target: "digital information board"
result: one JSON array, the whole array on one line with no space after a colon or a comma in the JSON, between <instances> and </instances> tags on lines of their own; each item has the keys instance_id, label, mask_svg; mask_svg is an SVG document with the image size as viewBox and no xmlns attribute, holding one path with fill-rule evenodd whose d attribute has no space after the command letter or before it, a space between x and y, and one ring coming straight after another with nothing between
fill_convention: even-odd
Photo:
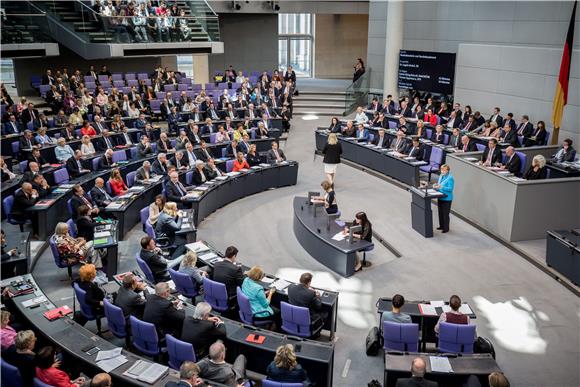
<instances>
[{"instance_id":1,"label":"digital information board","mask_svg":"<svg viewBox=\"0 0 580 387\"><path fill-rule=\"evenodd\" d=\"M453 91L456 53L447 53L416 51L400 50L399 61L398 86L401 89L409 89L451 95Z\"/></svg>"}]
</instances>

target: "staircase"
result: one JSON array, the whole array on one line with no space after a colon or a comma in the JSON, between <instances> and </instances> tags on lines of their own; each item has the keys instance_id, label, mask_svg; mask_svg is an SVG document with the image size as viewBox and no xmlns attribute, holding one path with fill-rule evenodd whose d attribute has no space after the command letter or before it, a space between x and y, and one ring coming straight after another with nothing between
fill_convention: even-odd
<instances>
[{"instance_id":1,"label":"staircase","mask_svg":"<svg viewBox=\"0 0 580 387\"><path fill-rule=\"evenodd\" d=\"M299 96L295 96L293 102L293 115L300 115L333 116L342 116L345 109L345 103L346 93L343 91L331 91L309 90L303 90L299 89Z\"/></svg>"}]
</instances>

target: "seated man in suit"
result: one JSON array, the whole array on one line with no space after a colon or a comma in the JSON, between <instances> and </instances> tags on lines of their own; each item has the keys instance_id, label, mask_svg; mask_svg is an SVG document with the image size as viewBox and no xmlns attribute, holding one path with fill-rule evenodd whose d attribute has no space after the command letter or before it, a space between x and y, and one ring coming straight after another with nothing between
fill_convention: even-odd
<instances>
[{"instance_id":1,"label":"seated man in suit","mask_svg":"<svg viewBox=\"0 0 580 387\"><path fill-rule=\"evenodd\" d=\"M213 158L209 158L207 162L206 168L208 175L208 179L212 180L219 176L223 176L225 173L220 170L215 164L215 162Z\"/></svg>"},{"instance_id":2,"label":"seated man in suit","mask_svg":"<svg viewBox=\"0 0 580 387\"><path fill-rule=\"evenodd\" d=\"M460 130L458 128L454 128L453 131L453 133L449 140L449 145L455 148L455 149L459 149L461 146L462 145L461 138Z\"/></svg>"},{"instance_id":3,"label":"seated man in suit","mask_svg":"<svg viewBox=\"0 0 580 387\"><path fill-rule=\"evenodd\" d=\"M385 130L383 129L379 129L378 131L378 135L374 136L373 140L373 144L382 148L386 148L388 147L390 143L389 139L385 134Z\"/></svg>"},{"instance_id":4,"label":"seated man in suit","mask_svg":"<svg viewBox=\"0 0 580 387\"><path fill-rule=\"evenodd\" d=\"M182 387L199 386L203 386L204 382L200 377L199 379L200 369L198 365L191 361L184 361L181 365L179 371L179 376L180 380L176 382L174 381L169 381L164 387Z\"/></svg>"},{"instance_id":5,"label":"seated man in suit","mask_svg":"<svg viewBox=\"0 0 580 387\"><path fill-rule=\"evenodd\" d=\"M81 163L82 154L80 150L76 150L74 153L74 156L68 159L65 164L68 172L71 177L75 178L91 171L83 167Z\"/></svg>"},{"instance_id":6,"label":"seated man in suit","mask_svg":"<svg viewBox=\"0 0 580 387\"><path fill-rule=\"evenodd\" d=\"M32 213L25 211L29 208L33 206L39 200L39 195L30 182L25 182L21 185L21 189L17 190L14 194L14 200L11 212L11 217L18 221L24 221L31 220L33 223L34 232L36 235L38 226L35 222L36 217Z\"/></svg>"},{"instance_id":7,"label":"seated man in suit","mask_svg":"<svg viewBox=\"0 0 580 387\"><path fill-rule=\"evenodd\" d=\"M499 126L497 127L503 127L504 122L503 118L500 114L501 109L498 107L496 107L495 106L493 115L491 116L489 120L492 122L497 122L495 123Z\"/></svg>"},{"instance_id":8,"label":"seated man in suit","mask_svg":"<svg viewBox=\"0 0 580 387\"><path fill-rule=\"evenodd\" d=\"M183 184L179 180L179 176L177 171L173 171L169 173L170 180L166 184L165 190L165 194L168 202L173 202L177 203L179 207L183 208L183 202L186 198L185 197L187 194L187 190Z\"/></svg>"},{"instance_id":9,"label":"seated man in suit","mask_svg":"<svg viewBox=\"0 0 580 387\"><path fill-rule=\"evenodd\" d=\"M235 298L237 294L236 289L237 285L241 287L244 279L244 275L242 271L242 267L236 263L238 249L233 246L229 246L225 252L225 259L215 264L213 269L212 278L214 281L222 283L226 285L227 294L229 299L231 300Z\"/></svg>"},{"instance_id":10,"label":"seated man in suit","mask_svg":"<svg viewBox=\"0 0 580 387\"><path fill-rule=\"evenodd\" d=\"M140 256L149 267L153 275L155 283L171 280L168 272L168 268L172 268L179 265L182 259L181 257L171 260L163 258L161 249L157 247L155 240L148 236L142 237L140 243L141 247Z\"/></svg>"},{"instance_id":11,"label":"seated man in suit","mask_svg":"<svg viewBox=\"0 0 580 387\"><path fill-rule=\"evenodd\" d=\"M419 138L415 136L416 137L413 137L411 146L408 149L408 156L410 157L414 157L418 161L427 161L426 152L426 147L425 145L420 143Z\"/></svg>"},{"instance_id":12,"label":"seated man in suit","mask_svg":"<svg viewBox=\"0 0 580 387\"><path fill-rule=\"evenodd\" d=\"M41 174L39 165L35 162L29 162L28 165L28 169L23 175L22 181L25 182L29 182L31 183L37 175Z\"/></svg>"},{"instance_id":13,"label":"seated man in suit","mask_svg":"<svg viewBox=\"0 0 580 387\"><path fill-rule=\"evenodd\" d=\"M405 133L402 131L397 131L396 138L397 136L396 140L391 141L390 148L394 150L398 153L400 154L404 154L406 153L407 145L407 141L405 138Z\"/></svg>"},{"instance_id":14,"label":"seated man in suit","mask_svg":"<svg viewBox=\"0 0 580 387\"><path fill-rule=\"evenodd\" d=\"M185 317L185 312L180 306L180 301L172 302L168 299L170 295L170 290L169 285L165 282L160 282L155 285L155 294L148 294L146 297L147 301L143 313L143 321L154 324L161 338L167 334L171 334L178 339L181 333L183 321Z\"/></svg>"},{"instance_id":15,"label":"seated man in suit","mask_svg":"<svg viewBox=\"0 0 580 387\"><path fill-rule=\"evenodd\" d=\"M226 156L229 158L236 158L238 152L243 152L240 145L239 144L236 140L232 140L230 145L227 147Z\"/></svg>"},{"instance_id":16,"label":"seated man in suit","mask_svg":"<svg viewBox=\"0 0 580 387\"><path fill-rule=\"evenodd\" d=\"M508 146L505 151L507 158L506 163L501 166L501 169L506 169L511 173L518 177L522 174L520 173L521 169L521 159L517 154L513 146Z\"/></svg>"},{"instance_id":17,"label":"seated man in suit","mask_svg":"<svg viewBox=\"0 0 580 387\"><path fill-rule=\"evenodd\" d=\"M195 163L195 168L193 169L192 176L192 184L197 186L202 184L209 180L210 180L209 176L205 167L205 163L201 160L197 160Z\"/></svg>"},{"instance_id":18,"label":"seated man in suit","mask_svg":"<svg viewBox=\"0 0 580 387\"><path fill-rule=\"evenodd\" d=\"M186 133L190 143L194 145L199 144L201 141L201 134L199 130L199 126L195 124L194 124L190 124L186 129ZM191 123L194 122L190 120Z\"/></svg>"},{"instance_id":19,"label":"seated man in suit","mask_svg":"<svg viewBox=\"0 0 580 387\"><path fill-rule=\"evenodd\" d=\"M199 302L196 306L192 317L186 317L183 323L183 327L181 335L181 340L192 344L195 350L196 358L201 359L208 355L209 346L217 340L225 340L227 335L225 325L219 317L210 315L212 308L207 302Z\"/></svg>"},{"instance_id":20,"label":"seated man in suit","mask_svg":"<svg viewBox=\"0 0 580 387\"><path fill-rule=\"evenodd\" d=\"M156 160L152 163L151 167L151 171L156 175L161 175L166 176L169 164L168 166L167 158L165 153L159 153Z\"/></svg>"},{"instance_id":21,"label":"seated man in suit","mask_svg":"<svg viewBox=\"0 0 580 387\"><path fill-rule=\"evenodd\" d=\"M444 142L445 136L443 130L444 129L442 125L437 125L436 128L435 132L433 133L430 140L438 144L443 144Z\"/></svg>"},{"instance_id":22,"label":"seated man in suit","mask_svg":"<svg viewBox=\"0 0 580 387\"><path fill-rule=\"evenodd\" d=\"M519 142L517 134L511 127L509 124L505 124L503 128L502 132L500 136L500 141L503 142L508 143L512 146L515 147L519 147Z\"/></svg>"},{"instance_id":23,"label":"seated man in suit","mask_svg":"<svg viewBox=\"0 0 580 387\"><path fill-rule=\"evenodd\" d=\"M99 177L95 179L95 184L93 188L92 188L90 192L93 203L99 208L104 208L111 203L113 199L105 189L105 181Z\"/></svg>"},{"instance_id":24,"label":"seated man in suit","mask_svg":"<svg viewBox=\"0 0 580 387\"><path fill-rule=\"evenodd\" d=\"M78 215L78 208L82 205L86 205L89 209L89 215L92 217L96 217L99 213L99 208L95 206L86 194L83 188L80 184L75 184L72 189L71 205L72 213L72 219L76 222Z\"/></svg>"},{"instance_id":25,"label":"seated man in suit","mask_svg":"<svg viewBox=\"0 0 580 387\"><path fill-rule=\"evenodd\" d=\"M153 154L153 152L149 139L146 135L142 135L141 138L140 142L137 146L137 154L139 158L144 158L151 154Z\"/></svg>"},{"instance_id":26,"label":"seated man in suit","mask_svg":"<svg viewBox=\"0 0 580 387\"><path fill-rule=\"evenodd\" d=\"M114 151L111 149L107 149L103 155L99 159L98 166L98 170L103 170L112 168L116 166L117 164L113 162L112 158Z\"/></svg>"},{"instance_id":27,"label":"seated man in suit","mask_svg":"<svg viewBox=\"0 0 580 387\"><path fill-rule=\"evenodd\" d=\"M401 378L397 380L396 387L437 387L439 383L423 379L426 372L426 365L425 361L421 358L418 357L413 360L411 367L412 378Z\"/></svg>"},{"instance_id":28,"label":"seated man in suit","mask_svg":"<svg viewBox=\"0 0 580 387\"><path fill-rule=\"evenodd\" d=\"M198 151L199 157L202 161L207 162L211 157L212 159L212 153L211 155L209 148L208 150L207 144L203 139L200 143L200 147Z\"/></svg>"},{"instance_id":29,"label":"seated man in suit","mask_svg":"<svg viewBox=\"0 0 580 387\"><path fill-rule=\"evenodd\" d=\"M184 152L180 151L177 151L174 155L174 156L169 162L170 166L172 166L179 171L180 170L187 170L189 167L188 163L186 158L184 158Z\"/></svg>"},{"instance_id":30,"label":"seated man in suit","mask_svg":"<svg viewBox=\"0 0 580 387\"><path fill-rule=\"evenodd\" d=\"M360 123L357 125L356 138L358 141L367 142L368 142L369 136L369 131L364 126L364 124Z\"/></svg>"},{"instance_id":31,"label":"seated man in suit","mask_svg":"<svg viewBox=\"0 0 580 387\"><path fill-rule=\"evenodd\" d=\"M288 295L289 303L296 306L309 308L312 324L318 324L322 325L328 314L322 310L322 304L320 298L320 292L311 287L311 282L313 277L311 273L305 272L300 277L299 284L293 284L288 287Z\"/></svg>"},{"instance_id":32,"label":"seated man in suit","mask_svg":"<svg viewBox=\"0 0 580 387\"><path fill-rule=\"evenodd\" d=\"M354 126L352 121L350 119L348 122L347 120L346 126L342 128L342 134L347 137L352 137L355 135L356 129Z\"/></svg>"},{"instance_id":33,"label":"seated man in suit","mask_svg":"<svg viewBox=\"0 0 580 387\"><path fill-rule=\"evenodd\" d=\"M267 162L270 164L276 164L286 160L286 156L282 150L278 148L278 142L274 141L272 141L271 148L267 153Z\"/></svg>"},{"instance_id":34,"label":"seated man in suit","mask_svg":"<svg viewBox=\"0 0 580 387\"><path fill-rule=\"evenodd\" d=\"M36 174L31 182L33 189L37 191L39 196L39 198L43 198L47 196L50 192L51 188L42 174Z\"/></svg>"},{"instance_id":35,"label":"seated man in suit","mask_svg":"<svg viewBox=\"0 0 580 387\"><path fill-rule=\"evenodd\" d=\"M145 307L146 301L140 294L147 287L144 281L137 281L137 278L131 273L129 273L123 277L122 285L118 292L114 302L114 304L122 309L125 317L128 321L130 315L142 320Z\"/></svg>"},{"instance_id":36,"label":"seated man in suit","mask_svg":"<svg viewBox=\"0 0 580 387\"><path fill-rule=\"evenodd\" d=\"M534 130L533 129L533 124L529 122L529 117L526 115L522 115L520 122L517 128L517 136L523 136L524 138L528 138L532 136Z\"/></svg>"},{"instance_id":37,"label":"seated man in suit","mask_svg":"<svg viewBox=\"0 0 580 387\"><path fill-rule=\"evenodd\" d=\"M38 148L38 150L41 146L37 141L33 135L32 131L28 130L24 130L24 135L19 139L20 159L25 161L30 155L33 149Z\"/></svg>"},{"instance_id":38,"label":"seated man in suit","mask_svg":"<svg viewBox=\"0 0 580 387\"><path fill-rule=\"evenodd\" d=\"M102 136L97 143L97 149L101 152L103 152L109 149L114 151L114 149L117 144L115 137L112 136L110 131L106 129L104 129L102 135Z\"/></svg>"},{"instance_id":39,"label":"seated man in suit","mask_svg":"<svg viewBox=\"0 0 580 387\"><path fill-rule=\"evenodd\" d=\"M461 139L461 145L458 151L466 152L470 152L477 151L477 148L474 141L473 143L469 137L470 136L464 135Z\"/></svg>"},{"instance_id":40,"label":"seated man in suit","mask_svg":"<svg viewBox=\"0 0 580 387\"><path fill-rule=\"evenodd\" d=\"M192 143L188 142L187 143L185 147L184 158L190 168L191 168L195 165L195 161L197 161L197 157L194 152L193 145Z\"/></svg>"},{"instance_id":41,"label":"seated man in suit","mask_svg":"<svg viewBox=\"0 0 580 387\"><path fill-rule=\"evenodd\" d=\"M200 367L200 372L199 376L212 382L219 383L229 386L236 386L238 379L245 379L246 363L246 359L244 355L239 355L235 360L233 364L229 364L225 362L226 354L226 349L222 341L219 340L210 346L209 352L209 356L203 359L196 364Z\"/></svg>"},{"instance_id":42,"label":"seated man in suit","mask_svg":"<svg viewBox=\"0 0 580 387\"><path fill-rule=\"evenodd\" d=\"M59 139L62 138L66 141L72 141L80 138L76 133L72 124L68 123L65 127L61 132L61 135Z\"/></svg>"},{"instance_id":43,"label":"seated man in suit","mask_svg":"<svg viewBox=\"0 0 580 387\"><path fill-rule=\"evenodd\" d=\"M33 149L33 150L28 159L30 166L30 162L34 162L38 164L38 165L41 169L44 168L50 167L50 162L49 164L43 156L42 158L42 156L39 149Z\"/></svg>"},{"instance_id":44,"label":"seated man in suit","mask_svg":"<svg viewBox=\"0 0 580 387\"><path fill-rule=\"evenodd\" d=\"M562 146L554 156L554 160L559 163L564 162L574 162L576 155L576 150L572 147L573 141L568 138L563 141Z\"/></svg>"},{"instance_id":45,"label":"seated man in suit","mask_svg":"<svg viewBox=\"0 0 580 387\"><path fill-rule=\"evenodd\" d=\"M16 119L16 117L14 114L10 114L9 119L8 121L4 123L2 130L2 134L5 135L16 134L20 133L20 129L19 124Z\"/></svg>"},{"instance_id":46,"label":"seated man in suit","mask_svg":"<svg viewBox=\"0 0 580 387\"><path fill-rule=\"evenodd\" d=\"M497 141L494 137L488 141L488 145L485 149L482 156L480 163L481 164L488 167L496 165L496 163L501 163L502 155L500 150L497 146Z\"/></svg>"},{"instance_id":47,"label":"seated man in suit","mask_svg":"<svg viewBox=\"0 0 580 387\"><path fill-rule=\"evenodd\" d=\"M149 182L150 177L154 175L151 171L151 165L149 161L144 161L141 167L138 168L135 175L135 183L138 184L145 184Z\"/></svg>"}]
</instances>

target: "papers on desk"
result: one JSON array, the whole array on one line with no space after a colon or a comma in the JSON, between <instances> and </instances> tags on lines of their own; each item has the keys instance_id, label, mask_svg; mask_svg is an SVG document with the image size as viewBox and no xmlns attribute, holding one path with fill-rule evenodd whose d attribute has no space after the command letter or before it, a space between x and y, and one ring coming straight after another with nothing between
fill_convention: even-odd
<instances>
[{"instance_id":1,"label":"papers on desk","mask_svg":"<svg viewBox=\"0 0 580 387\"><path fill-rule=\"evenodd\" d=\"M420 311L422 315L435 316L437 315L437 313L434 306L433 305L420 303L418 306Z\"/></svg>"},{"instance_id":2,"label":"papers on desk","mask_svg":"<svg viewBox=\"0 0 580 387\"><path fill-rule=\"evenodd\" d=\"M202 242L200 241L192 243L190 243L185 245L185 246L187 249L195 252L198 253L209 250L209 247Z\"/></svg>"},{"instance_id":3,"label":"papers on desk","mask_svg":"<svg viewBox=\"0 0 580 387\"><path fill-rule=\"evenodd\" d=\"M370 143L365 143L367 144L363 144L365 145L363 146L370 147L374 148L375 146L374 144Z\"/></svg>"},{"instance_id":4,"label":"papers on desk","mask_svg":"<svg viewBox=\"0 0 580 387\"><path fill-rule=\"evenodd\" d=\"M119 196L116 198L123 199L128 199L132 197L133 195L133 193L129 192L127 193Z\"/></svg>"},{"instance_id":5,"label":"papers on desk","mask_svg":"<svg viewBox=\"0 0 580 387\"><path fill-rule=\"evenodd\" d=\"M263 168L259 166L258 166L252 166L251 169L254 170L259 170Z\"/></svg>"},{"instance_id":6,"label":"papers on desk","mask_svg":"<svg viewBox=\"0 0 580 387\"><path fill-rule=\"evenodd\" d=\"M129 192L140 192L145 190L145 187L143 186L139 186L135 185L128 189Z\"/></svg>"},{"instance_id":7,"label":"papers on desk","mask_svg":"<svg viewBox=\"0 0 580 387\"><path fill-rule=\"evenodd\" d=\"M279 279L275 281L270 285L270 288L274 288L281 291L287 288L291 283L282 279Z\"/></svg>"},{"instance_id":8,"label":"papers on desk","mask_svg":"<svg viewBox=\"0 0 580 387\"><path fill-rule=\"evenodd\" d=\"M443 356L430 356L429 359L430 359L431 371L433 372L448 373L452 373L453 371L448 358Z\"/></svg>"},{"instance_id":9,"label":"papers on desk","mask_svg":"<svg viewBox=\"0 0 580 387\"><path fill-rule=\"evenodd\" d=\"M266 163L260 163L259 166L264 168L269 167L270 167L270 164Z\"/></svg>"},{"instance_id":10,"label":"papers on desk","mask_svg":"<svg viewBox=\"0 0 580 387\"><path fill-rule=\"evenodd\" d=\"M418 166L427 165L428 163L424 161L413 161L415 162L410 162L410 164L414 166Z\"/></svg>"},{"instance_id":11,"label":"papers on desk","mask_svg":"<svg viewBox=\"0 0 580 387\"><path fill-rule=\"evenodd\" d=\"M195 189L194 191L188 192L185 196L186 198L193 199L197 198L201 196L203 191Z\"/></svg>"},{"instance_id":12,"label":"papers on desk","mask_svg":"<svg viewBox=\"0 0 580 387\"><path fill-rule=\"evenodd\" d=\"M199 186L194 189L196 191L208 191L206 190L210 187L203 185L201 186Z\"/></svg>"},{"instance_id":13,"label":"papers on desk","mask_svg":"<svg viewBox=\"0 0 580 387\"><path fill-rule=\"evenodd\" d=\"M511 180L517 182L522 182L527 180L525 179L514 176L509 176L511 177L507 177Z\"/></svg>"},{"instance_id":14,"label":"papers on desk","mask_svg":"<svg viewBox=\"0 0 580 387\"><path fill-rule=\"evenodd\" d=\"M126 357L124 355L121 355L108 359L97 361L97 366L103 370L103 371L108 373L115 369L124 364L128 361ZM100 351L99 354L102 352L104 351Z\"/></svg>"},{"instance_id":15,"label":"papers on desk","mask_svg":"<svg viewBox=\"0 0 580 387\"><path fill-rule=\"evenodd\" d=\"M442 301L430 301L430 305L436 308L437 307L443 307L445 304L445 302L441 300Z\"/></svg>"},{"instance_id":16,"label":"papers on desk","mask_svg":"<svg viewBox=\"0 0 580 387\"><path fill-rule=\"evenodd\" d=\"M438 195L441 193L437 190L432 188L428 189L427 190L427 194L430 195Z\"/></svg>"},{"instance_id":17,"label":"papers on desk","mask_svg":"<svg viewBox=\"0 0 580 387\"><path fill-rule=\"evenodd\" d=\"M275 278L265 276L261 281L265 283L270 284L274 282L275 280Z\"/></svg>"},{"instance_id":18,"label":"papers on desk","mask_svg":"<svg viewBox=\"0 0 580 387\"><path fill-rule=\"evenodd\" d=\"M344 235L343 231L340 231L331 238L336 241L340 241L344 240L346 236Z\"/></svg>"},{"instance_id":19,"label":"papers on desk","mask_svg":"<svg viewBox=\"0 0 580 387\"><path fill-rule=\"evenodd\" d=\"M33 306L38 305L47 301L47 299L45 296L42 296L38 297L28 300L22 302L22 306L26 308L29 308Z\"/></svg>"},{"instance_id":20,"label":"papers on desk","mask_svg":"<svg viewBox=\"0 0 580 387\"><path fill-rule=\"evenodd\" d=\"M202 260L210 264L214 264L218 262L221 262L223 259L213 252L210 252L200 256L198 257L202 259Z\"/></svg>"},{"instance_id":21,"label":"papers on desk","mask_svg":"<svg viewBox=\"0 0 580 387\"><path fill-rule=\"evenodd\" d=\"M473 312L469 306L469 305L464 303L464 305L463 303L459 309L459 312L463 314L469 315L473 314ZM443 305L442 308L443 312L449 312L451 311L451 307L448 305Z\"/></svg>"},{"instance_id":22,"label":"papers on desk","mask_svg":"<svg viewBox=\"0 0 580 387\"><path fill-rule=\"evenodd\" d=\"M244 168L239 170L241 171L239 172L245 173L249 172L249 169Z\"/></svg>"},{"instance_id":23,"label":"papers on desk","mask_svg":"<svg viewBox=\"0 0 580 387\"><path fill-rule=\"evenodd\" d=\"M240 172L236 172L232 171L233 172L229 172L225 175L232 177L234 177L240 175Z\"/></svg>"},{"instance_id":24,"label":"papers on desk","mask_svg":"<svg viewBox=\"0 0 580 387\"><path fill-rule=\"evenodd\" d=\"M215 180L222 181L226 180L230 177L226 175L223 176L219 176L215 178Z\"/></svg>"},{"instance_id":25,"label":"papers on desk","mask_svg":"<svg viewBox=\"0 0 580 387\"><path fill-rule=\"evenodd\" d=\"M137 360L128 370L123 373L125 376L151 384L153 384L162 377L168 372L168 367L156 363L152 363L142 360Z\"/></svg>"},{"instance_id":26,"label":"papers on desk","mask_svg":"<svg viewBox=\"0 0 580 387\"><path fill-rule=\"evenodd\" d=\"M123 207L124 203L122 202L111 202L110 204L105 207L108 209L118 209L122 207Z\"/></svg>"},{"instance_id":27,"label":"papers on desk","mask_svg":"<svg viewBox=\"0 0 580 387\"><path fill-rule=\"evenodd\" d=\"M480 160L479 159L474 157L465 157L464 160L472 162L476 162Z\"/></svg>"},{"instance_id":28,"label":"papers on desk","mask_svg":"<svg viewBox=\"0 0 580 387\"><path fill-rule=\"evenodd\" d=\"M412 156L406 156L408 157L404 157L404 159L409 161L416 160L416 158Z\"/></svg>"},{"instance_id":29,"label":"papers on desk","mask_svg":"<svg viewBox=\"0 0 580 387\"><path fill-rule=\"evenodd\" d=\"M111 350L100 350L97 355L96 360L98 362L102 360L104 360L114 358L122 354L122 347L118 347Z\"/></svg>"},{"instance_id":30,"label":"papers on desk","mask_svg":"<svg viewBox=\"0 0 580 387\"><path fill-rule=\"evenodd\" d=\"M94 235L94 239L99 238L103 238L111 236L109 231L103 231L99 232L95 232Z\"/></svg>"}]
</instances>

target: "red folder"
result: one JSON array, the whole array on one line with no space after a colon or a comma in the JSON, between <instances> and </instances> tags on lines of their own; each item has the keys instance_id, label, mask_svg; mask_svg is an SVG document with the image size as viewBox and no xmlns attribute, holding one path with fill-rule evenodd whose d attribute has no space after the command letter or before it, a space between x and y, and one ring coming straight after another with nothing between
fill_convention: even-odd
<instances>
[{"instance_id":1,"label":"red folder","mask_svg":"<svg viewBox=\"0 0 580 387\"><path fill-rule=\"evenodd\" d=\"M247 338L246 336L246 341L251 343L262 344L265 340L266 337L264 336L252 334L248 334Z\"/></svg>"},{"instance_id":2,"label":"red folder","mask_svg":"<svg viewBox=\"0 0 580 387\"><path fill-rule=\"evenodd\" d=\"M65 316L73 312L67 305L61 307L53 309L48 311L43 314L49 321L52 321Z\"/></svg>"}]
</instances>

